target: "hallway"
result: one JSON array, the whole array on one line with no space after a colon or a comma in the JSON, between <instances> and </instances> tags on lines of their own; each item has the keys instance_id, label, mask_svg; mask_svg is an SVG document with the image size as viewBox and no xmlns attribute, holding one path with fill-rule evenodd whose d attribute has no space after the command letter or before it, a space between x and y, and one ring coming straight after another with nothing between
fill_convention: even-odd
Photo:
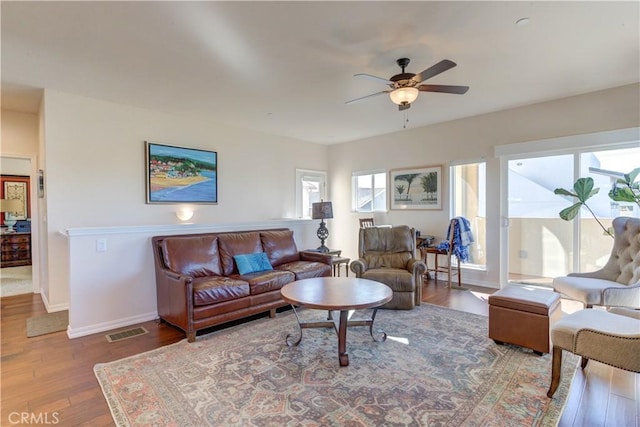
<instances>
[{"instance_id":1,"label":"hallway","mask_svg":"<svg viewBox=\"0 0 640 427\"><path fill-rule=\"evenodd\" d=\"M2 268L0 270L0 297L1 297L32 293L33 291L32 270L32 266L25 266Z\"/></svg>"}]
</instances>

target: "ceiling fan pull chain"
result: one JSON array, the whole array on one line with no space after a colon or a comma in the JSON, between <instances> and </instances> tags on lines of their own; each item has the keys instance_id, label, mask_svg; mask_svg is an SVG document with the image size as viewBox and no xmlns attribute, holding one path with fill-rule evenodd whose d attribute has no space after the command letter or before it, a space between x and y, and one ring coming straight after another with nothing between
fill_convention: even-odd
<instances>
[{"instance_id":1,"label":"ceiling fan pull chain","mask_svg":"<svg viewBox=\"0 0 640 427\"><path fill-rule=\"evenodd\" d=\"M406 129L406 125L409 121L408 113L409 113L408 109L406 110L404 110L404 119L403 128Z\"/></svg>"}]
</instances>

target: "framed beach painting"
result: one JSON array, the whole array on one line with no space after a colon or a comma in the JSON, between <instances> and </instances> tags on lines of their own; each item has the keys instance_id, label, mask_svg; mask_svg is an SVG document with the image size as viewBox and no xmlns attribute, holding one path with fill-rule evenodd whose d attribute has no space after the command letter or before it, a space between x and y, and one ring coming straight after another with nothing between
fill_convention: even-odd
<instances>
[{"instance_id":1,"label":"framed beach painting","mask_svg":"<svg viewBox=\"0 0 640 427\"><path fill-rule=\"evenodd\" d=\"M196 203L217 204L218 200L217 193L217 169L218 163L217 152L213 151L175 146L146 141L146 175L147 203Z\"/></svg>"},{"instance_id":2,"label":"framed beach painting","mask_svg":"<svg viewBox=\"0 0 640 427\"><path fill-rule=\"evenodd\" d=\"M425 210L438 210L442 209L442 165L390 170L391 205L391 209L404 210L410 210L414 209Z\"/></svg>"}]
</instances>

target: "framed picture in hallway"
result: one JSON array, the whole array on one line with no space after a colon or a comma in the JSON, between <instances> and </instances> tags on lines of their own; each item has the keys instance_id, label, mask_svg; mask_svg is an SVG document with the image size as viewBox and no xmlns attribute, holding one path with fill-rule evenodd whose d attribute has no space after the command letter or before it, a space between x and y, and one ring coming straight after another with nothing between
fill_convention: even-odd
<instances>
[{"instance_id":1,"label":"framed picture in hallway","mask_svg":"<svg viewBox=\"0 0 640 427\"><path fill-rule=\"evenodd\" d=\"M30 217L30 176L24 176L2 175L1 180L2 189L0 192L0 198L9 199L16 199L20 201L20 210L16 212L15 219L18 220L25 220ZM2 213L0 220L4 221L4 213Z\"/></svg>"},{"instance_id":2,"label":"framed picture in hallway","mask_svg":"<svg viewBox=\"0 0 640 427\"><path fill-rule=\"evenodd\" d=\"M217 193L217 169L218 163L217 152L213 151L162 144L146 141L145 146L146 150L146 183L147 203L194 203L217 204L218 200Z\"/></svg>"},{"instance_id":3,"label":"framed picture in hallway","mask_svg":"<svg viewBox=\"0 0 640 427\"><path fill-rule=\"evenodd\" d=\"M442 165L436 165L430 166L391 170L389 177L390 181L391 209L402 210L442 210Z\"/></svg>"}]
</instances>

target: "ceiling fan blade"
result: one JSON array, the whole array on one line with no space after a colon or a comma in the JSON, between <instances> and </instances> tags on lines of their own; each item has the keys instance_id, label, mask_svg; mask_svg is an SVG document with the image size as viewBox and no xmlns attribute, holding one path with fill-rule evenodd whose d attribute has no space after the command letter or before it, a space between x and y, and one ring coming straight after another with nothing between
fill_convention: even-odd
<instances>
[{"instance_id":1,"label":"ceiling fan blade","mask_svg":"<svg viewBox=\"0 0 640 427\"><path fill-rule=\"evenodd\" d=\"M389 93L390 91L391 90L386 90L384 91L383 91L375 93L358 98L345 102L345 104L350 104L366 99L377 96L383 94Z\"/></svg>"},{"instance_id":2,"label":"ceiling fan blade","mask_svg":"<svg viewBox=\"0 0 640 427\"><path fill-rule=\"evenodd\" d=\"M445 59L425 70L417 74L412 78L416 83L420 83L443 72L448 70L458 65L452 61Z\"/></svg>"},{"instance_id":3,"label":"ceiling fan blade","mask_svg":"<svg viewBox=\"0 0 640 427\"><path fill-rule=\"evenodd\" d=\"M405 103L407 104L400 104L399 107L399 111L403 111L409 109L411 105L410 103Z\"/></svg>"},{"instance_id":4,"label":"ceiling fan blade","mask_svg":"<svg viewBox=\"0 0 640 427\"><path fill-rule=\"evenodd\" d=\"M380 77L364 73L358 73L360 74L355 74L354 77L364 77L373 80L382 82L386 84L392 85L394 83L389 80L385 78Z\"/></svg>"},{"instance_id":5,"label":"ceiling fan blade","mask_svg":"<svg viewBox=\"0 0 640 427\"><path fill-rule=\"evenodd\" d=\"M456 94L464 94L468 91L469 87L467 86L443 85L436 85L425 84L418 86L418 90L426 92L436 92Z\"/></svg>"}]
</instances>

